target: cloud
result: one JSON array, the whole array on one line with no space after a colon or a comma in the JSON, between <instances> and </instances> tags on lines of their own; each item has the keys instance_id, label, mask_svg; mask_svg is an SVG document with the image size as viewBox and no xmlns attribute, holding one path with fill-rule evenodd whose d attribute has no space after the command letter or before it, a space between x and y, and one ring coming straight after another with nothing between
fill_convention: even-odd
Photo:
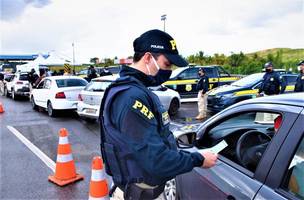
<instances>
[{"instance_id":1,"label":"cloud","mask_svg":"<svg viewBox=\"0 0 304 200\"><path fill-rule=\"evenodd\" d=\"M127 57L133 54L132 42L137 36L150 29L163 29L163 23L160 19L160 15L167 14L166 30L177 42L179 52L185 56L196 53L201 50L210 55L214 53L247 52L269 48L281 47L298 48L303 48L304 44L303 38L304 32L302 24L304 20L303 0L248 0L244 1L234 0L191 0L187 1L171 0L154 0L143 4L140 0L114 0L108 1L92 0L88 1L78 0L55 0L49 1L25 0L1 0L2 4L6 2L5 12L12 15L1 21L0 29L2 46L0 54L25 54L42 52L46 53L54 50L59 53L72 57L72 43L75 43L75 55L76 61L88 62L90 58L95 57L104 58ZM6 10L15 11L14 15Z\"/></svg>"},{"instance_id":2,"label":"cloud","mask_svg":"<svg viewBox=\"0 0 304 200\"><path fill-rule=\"evenodd\" d=\"M51 3L51 1L49 0L1 0L1 20L7 21L11 21L16 19L20 17L24 12L28 6L32 6L38 8L42 8L47 5Z\"/></svg>"}]
</instances>

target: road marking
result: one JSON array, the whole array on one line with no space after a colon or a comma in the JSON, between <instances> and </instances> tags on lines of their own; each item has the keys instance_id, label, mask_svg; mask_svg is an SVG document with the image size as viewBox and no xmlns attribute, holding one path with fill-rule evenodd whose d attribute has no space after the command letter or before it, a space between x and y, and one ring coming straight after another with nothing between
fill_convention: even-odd
<instances>
[{"instance_id":1,"label":"road marking","mask_svg":"<svg viewBox=\"0 0 304 200\"><path fill-rule=\"evenodd\" d=\"M22 142L36 155L54 172L55 172L55 162L51 159L45 154L37 147L32 143L17 130L13 127L11 126L7 126L8 129Z\"/></svg>"}]
</instances>

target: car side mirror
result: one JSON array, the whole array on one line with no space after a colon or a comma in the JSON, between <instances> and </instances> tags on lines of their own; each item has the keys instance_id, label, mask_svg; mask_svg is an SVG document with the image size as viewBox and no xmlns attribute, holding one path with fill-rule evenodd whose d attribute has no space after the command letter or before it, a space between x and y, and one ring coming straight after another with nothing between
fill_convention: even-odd
<instances>
[{"instance_id":1,"label":"car side mirror","mask_svg":"<svg viewBox=\"0 0 304 200\"><path fill-rule=\"evenodd\" d=\"M176 137L176 141L178 148L184 149L189 148L195 147L194 146L196 140L196 136L197 136L196 132L188 132L186 133L181 134Z\"/></svg>"}]
</instances>

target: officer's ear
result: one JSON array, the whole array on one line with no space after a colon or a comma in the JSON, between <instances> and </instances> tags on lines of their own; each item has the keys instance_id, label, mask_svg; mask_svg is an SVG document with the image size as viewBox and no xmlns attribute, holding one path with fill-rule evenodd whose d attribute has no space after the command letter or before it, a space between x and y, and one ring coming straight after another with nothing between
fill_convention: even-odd
<instances>
[{"instance_id":1,"label":"officer's ear","mask_svg":"<svg viewBox=\"0 0 304 200\"><path fill-rule=\"evenodd\" d=\"M142 58L145 64L149 64L151 60L152 54L149 52L145 52L145 53Z\"/></svg>"}]
</instances>

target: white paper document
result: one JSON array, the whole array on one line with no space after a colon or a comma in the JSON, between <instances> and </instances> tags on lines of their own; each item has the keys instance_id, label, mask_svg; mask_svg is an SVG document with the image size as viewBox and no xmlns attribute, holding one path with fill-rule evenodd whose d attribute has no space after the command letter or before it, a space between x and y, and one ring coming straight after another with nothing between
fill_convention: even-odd
<instances>
[{"instance_id":1,"label":"white paper document","mask_svg":"<svg viewBox=\"0 0 304 200\"><path fill-rule=\"evenodd\" d=\"M211 152L216 154L218 153L224 149L224 148L228 146L228 145L224 139L223 141L222 141L216 145L210 148L203 149L199 149L198 151L199 153L208 152L206 151Z\"/></svg>"}]
</instances>

